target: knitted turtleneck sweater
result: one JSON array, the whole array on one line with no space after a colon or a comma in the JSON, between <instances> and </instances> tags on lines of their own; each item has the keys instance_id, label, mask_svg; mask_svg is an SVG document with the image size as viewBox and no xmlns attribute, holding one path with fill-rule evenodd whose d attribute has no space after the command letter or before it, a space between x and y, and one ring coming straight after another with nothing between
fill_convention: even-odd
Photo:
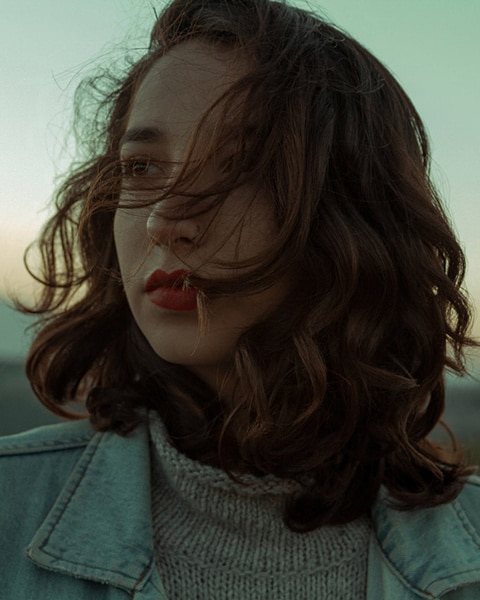
<instances>
[{"instance_id":1,"label":"knitted turtleneck sweater","mask_svg":"<svg viewBox=\"0 0 480 600\"><path fill-rule=\"evenodd\" d=\"M150 432L152 444L152 510L156 563L169 600L255 600L259 599L332 600L360 600L365 598L368 542L371 525L366 517L343 526L322 527L308 533L294 533L282 522L282 509L285 498L297 489L298 483L272 476L258 477L243 474L240 480L253 483L253 487L245 487L233 481L221 470L188 458L171 444L162 421L150 412Z\"/></svg>"}]
</instances>

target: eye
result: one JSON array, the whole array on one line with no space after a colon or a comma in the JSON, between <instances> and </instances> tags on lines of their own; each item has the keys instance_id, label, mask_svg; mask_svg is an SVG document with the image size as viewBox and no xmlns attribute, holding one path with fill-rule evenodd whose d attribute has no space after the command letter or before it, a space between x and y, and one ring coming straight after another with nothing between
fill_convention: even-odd
<instances>
[{"instance_id":1,"label":"eye","mask_svg":"<svg viewBox=\"0 0 480 600\"><path fill-rule=\"evenodd\" d=\"M154 177L161 174L161 169L159 165L154 163L149 158L135 157L123 160L121 166L122 177Z\"/></svg>"}]
</instances>

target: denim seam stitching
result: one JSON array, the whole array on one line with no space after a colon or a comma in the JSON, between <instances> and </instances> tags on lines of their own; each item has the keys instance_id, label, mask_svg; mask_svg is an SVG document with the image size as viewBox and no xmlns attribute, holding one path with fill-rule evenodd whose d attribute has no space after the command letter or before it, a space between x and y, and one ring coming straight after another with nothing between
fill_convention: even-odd
<instances>
[{"instance_id":1,"label":"denim seam stitching","mask_svg":"<svg viewBox=\"0 0 480 600\"><path fill-rule=\"evenodd\" d=\"M34 442L7 444L6 445L0 444L0 457L4 452L19 451L23 451L23 453L47 451L81 446L88 442L93 437L90 433L89 435L80 436L64 439L60 441L54 440L50 440Z\"/></svg>"},{"instance_id":2,"label":"denim seam stitching","mask_svg":"<svg viewBox=\"0 0 480 600\"><path fill-rule=\"evenodd\" d=\"M473 524L468 518L467 514L461 506L459 501L452 502L452 506L463 528L474 544L480 549L480 536L477 530Z\"/></svg>"},{"instance_id":3,"label":"denim seam stitching","mask_svg":"<svg viewBox=\"0 0 480 600\"><path fill-rule=\"evenodd\" d=\"M105 434L103 432L99 437L98 441L82 471L75 486L69 495L67 501L58 515L55 520L53 526L50 527L50 531L47 537L41 545L40 548L43 553L57 560L59 557L45 550L45 546L48 542L50 538L57 526L59 521L66 511L73 497L80 485L88 468L92 461ZM109 569L104 567L102 570L106 573L116 574L120 574L126 578L137 583L136 579L130 575L127 574L122 571ZM97 571L101 570L97 567L91 565L70 560L61 559L73 565L86 567Z\"/></svg>"},{"instance_id":4,"label":"denim seam stitching","mask_svg":"<svg viewBox=\"0 0 480 600\"><path fill-rule=\"evenodd\" d=\"M376 534L375 536L375 540L380 550L382 557L386 564L389 569L392 573L402 584L405 587L417 595L422 598L433 598L434 596L425 590L423 590L413 584L407 577L404 573L399 570L399 569L385 552Z\"/></svg>"}]
</instances>

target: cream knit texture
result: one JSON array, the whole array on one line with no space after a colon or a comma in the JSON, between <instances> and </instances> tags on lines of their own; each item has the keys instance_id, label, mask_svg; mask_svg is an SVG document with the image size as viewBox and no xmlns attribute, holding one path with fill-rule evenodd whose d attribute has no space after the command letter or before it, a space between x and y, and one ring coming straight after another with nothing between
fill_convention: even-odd
<instances>
[{"instance_id":1,"label":"cream knit texture","mask_svg":"<svg viewBox=\"0 0 480 600\"><path fill-rule=\"evenodd\" d=\"M365 596L370 522L366 517L343 526L323 527L308 533L296 533L289 530L282 521L282 509L286 497L299 487L296 482L268 475L264 477L241 475L240 480L255 484L247 488L233 481L221 470L188 458L171 444L163 422L154 413L150 413L150 433L152 445L152 512L156 563L169 600L253 600L278 599L307 600L363 600Z\"/></svg>"}]
</instances>

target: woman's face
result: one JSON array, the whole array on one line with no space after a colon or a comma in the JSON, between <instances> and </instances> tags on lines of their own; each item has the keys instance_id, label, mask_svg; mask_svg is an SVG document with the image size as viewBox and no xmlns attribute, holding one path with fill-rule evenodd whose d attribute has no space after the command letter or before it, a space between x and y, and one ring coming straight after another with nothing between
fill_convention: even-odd
<instances>
[{"instance_id":1,"label":"woman's face","mask_svg":"<svg viewBox=\"0 0 480 600\"><path fill-rule=\"evenodd\" d=\"M231 364L234 347L240 334L247 328L271 312L287 292L288 282L284 279L267 290L254 294L211 299L207 331L200 333L195 291L184 291L178 286L185 272L193 272L202 277L235 277L235 271L221 269L215 262L246 260L264 251L275 237L276 229L272 208L264 197L248 185L242 185L231 193L213 220L211 213L174 220L167 219L163 213L166 208L179 207L186 200L181 197L170 197L147 208L131 209L119 207L115 215L114 236L119 265L128 303L137 324L156 353L167 361L186 366L214 387L218 387L226 370ZM202 41L188 41L176 46L154 64L142 82L134 98L121 148L121 157L137 177L155 176L157 167L146 167L145 158L177 164L182 161L190 138L204 113L248 68L247 62L231 51L224 50L220 53ZM202 189L214 183L219 174L215 164L205 166L198 182ZM128 190L124 188L121 197L128 199ZM170 166L172 177L177 166Z\"/></svg>"}]
</instances>

